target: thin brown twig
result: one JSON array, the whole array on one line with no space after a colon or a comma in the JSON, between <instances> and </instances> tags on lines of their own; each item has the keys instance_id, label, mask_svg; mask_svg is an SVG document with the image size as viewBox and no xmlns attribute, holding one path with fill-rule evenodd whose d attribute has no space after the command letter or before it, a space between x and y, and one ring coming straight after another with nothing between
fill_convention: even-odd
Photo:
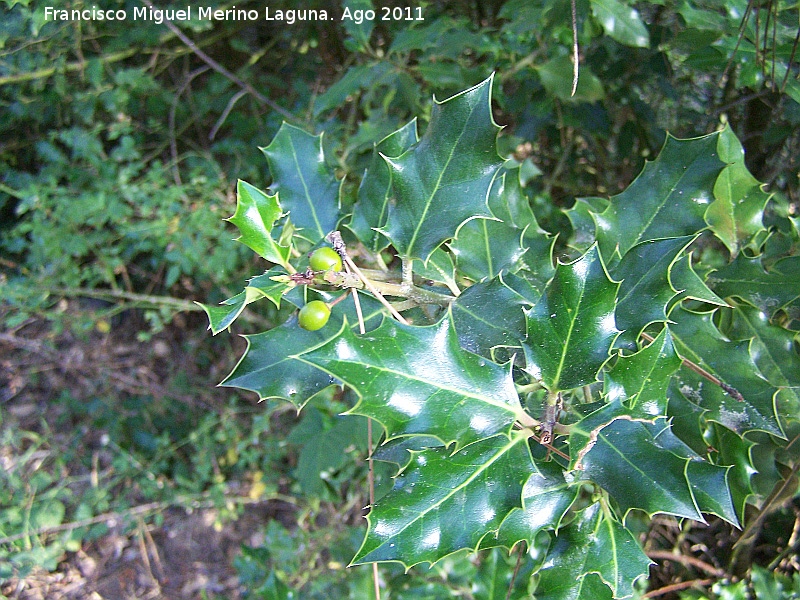
<instances>
[{"instance_id":1,"label":"thin brown twig","mask_svg":"<svg viewBox=\"0 0 800 600\"><path fill-rule=\"evenodd\" d=\"M703 377L712 383L720 387L737 401L744 402L744 397L737 389L718 378L689 359L682 358L682 364L702 377ZM643 332L639 335L651 344L656 339L651 336Z\"/></svg>"},{"instance_id":2,"label":"thin brown twig","mask_svg":"<svg viewBox=\"0 0 800 600\"><path fill-rule=\"evenodd\" d=\"M235 84L249 93L261 103L269 107L291 121L297 121L297 119L289 112L256 90L253 86L239 78L205 53L173 23L169 19L164 19L164 24L197 56L213 69ZM141 0L144 4L151 8L156 8L150 0Z\"/></svg>"},{"instance_id":3,"label":"thin brown twig","mask_svg":"<svg viewBox=\"0 0 800 600\"><path fill-rule=\"evenodd\" d=\"M682 554L677 554L673 552L665 550L654 550L647 553L648 557L654 560L667 560L680 563L686 566L691 566L716 577L721 578L726 575L725 571L707 563L695 557Z\"/></svg>"},{"instance_id":4,"label":"thin brown twig","mask_svg":"<svg viewBox=\"0 0 800 600\"><path fill-rule=\"evenodd\" d=\"M571 96L575 95L577 89L579 76L579 56L578 33L577 17L576 0L571 0L572 33L573 35L573 78Z\"/></svg>"},{"instance_id":5,"label":"thin brown twig","mask_svg":"<svg viewBox=\"0 0 800 600\"><path fill-rule=\"evenodd\" d=\"M665 586L656 590L650 591L643 596L646 598L652 598L668 594L674 592L697 586L706 586L715 582L715 579L696 579L698 580L685 581Z\"/></svg>"}]
</instances>

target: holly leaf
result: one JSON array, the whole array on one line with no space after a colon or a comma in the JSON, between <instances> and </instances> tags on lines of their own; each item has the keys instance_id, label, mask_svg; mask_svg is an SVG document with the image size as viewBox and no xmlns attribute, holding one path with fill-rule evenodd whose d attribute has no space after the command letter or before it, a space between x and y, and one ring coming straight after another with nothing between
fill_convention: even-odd
<instances>
[{"instance_id":1,"label":"holly leaf","mask_svg":"<svg viewBox=\"0 0 800 600\"><path fill-rule=\"evenodd\" d=\"M368 531L361 547L352 561L353 565L379 561L399 561L408 568L422 562L433 563L462 548L476 549L485 535L495 532L509 512L519 506L523 486L533 467L525 435L517 434L512 437L497 435L471 444L452 454L442 447L413 453L413 457L406 468L396 477L393 490L374 505L368 516Z\"/></svg>"},{"instance_id":2,"label":"holly leaf","mask_svg":"<svg viewBox=\"0 0 800 600\"><path fill-rule=\"evenodd\" d=\"M800 358L794 347L796 333L770 323L766 314L753 307L742 305L735 308L733 312L733 319L729 333L735 340L751 340L749 348L751 357L762 375L774 386L781 388L782 397L784 401L800 402ZM778 414L790 415L785 411L778 411Z\"/></svg>"},{"instance_id":3,"label":"holly leaf","mask_svg":"<svg viewBox=\"0 0 800 600\"><path fill-rule=\"evenodd\" d=\"M693 235L683 237L642 242L629 250L611 272L614 279L621 281L615 315L617 326L624 331L617 340L617 346L622 344L634 347L642 330L649 324L667 321L666 308L677 293L669 283L669 271L679 255L694 239Z\"/></svg>"},{"instance_id":4,"label":"holly leaf","mask_svg":"<svg viewBox=\"0 0 800 600\"><path fill-rule=\"evenodd\" d=\"M570 452L573 468L583 472L586 477L601 486L617 501L625 517L630 510L641 509L651 516L658 512L703 521L686 479L685 472L688 459L675 455L653 431L647 422L643 422L630 415L617 401L592 413L573 426L573 432L570 438ZM656 420L662 430L666 427L666 418L660 417Z\"/></svg>"},{"instance_id":5,"label":"holly leaf","mask_svg":"<svg viewBox=\"0 0 800 600\"><path fill-rule=\"evenodd\" d=\"M609 200L604 198L594 197L587 198L577 198L573 207L565 212L572 226L573 231L572 236L569 242L570 246L581 252L585 252L596 240L596 225L593 214L602 212L609 206Z\"/></svg>"},{"instance_id":6,"label":"holly leaf","mask_svg":"<svg viewBox=\"0 0 800 600\"><path fill-rule=\"evenodd\" d=\"M800 296L800 256L789 257L778 261L768 272L764 269L759 258L749 258L740 253L734 261L714 272L708 277L708 282L716 293L724 297L739 297L772 317L776 311L796 302Z\"/></svg>"},{"instance_id":7,"label":"holly leaf","mask_svg":"<svg viewBox=\"0 0 800 600\"><path fill-rule=\"evenodd\" d=\"M719 306L729 306L726 302L713 292L693 269L691 255L686 254L673 263L669 273L669 279L672 287L680 293L672 299L668 313L673 306L686 299L692 299Z\"/></svg>"},{"instance_id":8,"label":"holly leaf","mask_svg":"<svg viewBox=\"0 0 800 600\"><path fill-rule=\"evenodd\" d=\"M504 546L510 550L521 541L527 542L530 547L534 547L536 535L543 530L558 530L562 519L577 497L580 487L568 482L564 476L564 471L561 466L554 462L535 463L536 471L526 481L522 494L522 507L513 509L503 521L496 534L487 536L481 541L481 548Z\"/></svg>"},{"instance_id":9,"label":"holly leaf","mask_svg":"<svg viewBox=\"0 0 800 600\"><path fill-rule=\"evenodd\" d=\"M388 219L383 231L403 257L417 258L425 261L442 242L453 237L461 223L475 217L490 217L487 202L491 184L502 162L496 151L495 143L499 128L493 121L490 103L493 77L441 103L434 100L430 123L420 142L398 158L384 157L392 174L392 189L396 203L390 204Z\"/></svg>"},{"instance_id":10,"label":"holly leaf","mask_svg":"<svg viewBox=\"0 0 800 600\"><path fill-rule=\"evenodd\" d=\"M668 326L681 356L694 362L728 385L732 386L742 395L743 399L735 399L718 385L713 384L688 369L681 370L679 379L683 394L709 410L707 417L742 435L748 431L761 430L783 438L775 410L775 395L777 391L759 372L750 355L750 341L731 341L724 337L712 322L713 313L696 314L677 306L671 313L671 317L675 322Z\"/></svg>"},{"instance_id":11,"label":"holly leaf","mask_svg":"<svg viewBox=\"0 0 800 600\"><path fill-rule=\"evenodd\" d=\"M580 512L572 523L560 531L548 552L544 565L539 571L539 578L535 593L537 600L594 600L632 597L638 579L647 576L649 567L652 563L642 550L638 542L627 528L600 510L599 502Z\"/></svg>"},{"instance_id":12,"label":"holly leaf","mask_svg":"<svg viewBox=\"0 0 800 600\"><path fill-rule=\"evenodd\" d=\"M376 331L358 337L347 327L323 344L296 357L343 381L358 393L359 401L350 412L376 419L386 430L388 439L406 435L421 434L435 436L447 445L454 443L458 448L502 431L508 434L515 420L522 412L509 369L495 364L460 348L457 335L450 320L446 318L434 325L426 327L408 326L386 319Z\"/></svg>"},{"instance_id":13,"label":"holly leaf","mask_svg":"<svg viewBox=\"0 0 800 600\"><path fill-rule=\"evenodd\" d=\"M526 370L551 390L571 389L594 382L599 370L609 357L609 351L620 331L616 328L614 313L618 285L608 277L596 246L592 246L584 256L571 263L558 265L554 276L539 301L526 313L528 338L524 346L527 364Z\"/></svg>"},{"instance_id":14,"label":"holly leaf","mask_svg":"<svg viewBox=\"0 0 800 600\"><path fill-rule=\"evenodd\" d=\"M708 208L705 218L714 233L726 246L735 257L742 244L764 229L762 220L764 208L771 195L763 190L763 184L754 178L745 165L743 147L730 128L726 127L720 134L718 146L722 160L729 163L719 175L713 189L715 199Z\"/></svg>"},{"instance_id":15,"label":"holly leaf","mask_svg":"<svg viewBox=\"0 0 800 600\"><path fill-rule=\"evenodd\" d=\"M451 315L462 348L490 359L492 349L500 346L509 347L520 347L526 335L524 308L530 306L530 302L506 284L502 275L488 281L477 283L466 289L451 305Z\"/></svg>"},{"instance_id":16,"label":"holly leaf","mask_svg":"<svg viewBox=\"0 0 800 600\"><path fill-rule=\"evenodd\" d=\"M634 47L646 48L650 45L649 33L641 19L637 10L617 0L590 0L593 16L601 23L607 35L621 44Z\"/></svg>"},{"instance_id":17,"label":"holly leaf","mask_svg":"<svg viewBox=\"0 0 800 600\"><path fill-rule=\"evenodd\" d=\"M456 281L456 269L451 256L448 252L439 246L429 257L427 263L417 260L413 262L413 270L415 274L422 278L429 279L433 282L442 283L455 293L461 293Z\"/></svg>"},{"instance_id":18,"label":"holly leaf","mask_svg":"<svg viewBox=\"0 0 800 600\"><path fill-rule=\"evenodd\" d=\"M634 245L644 241L693 235L707 227L703 216L712 200L710 193L719 174L725 165L718 157L717 146L718 132L700 138L681 140L668 135L664 146L656 159L647 163L641 173L625 191L613 197L607 209L601 213L593 215L597 224L598 239L603 256L612 257L615 247L623 257Z\"/></svg>"},{"instance_id":19,"label":"holly leaf","mask_svg":"<svg viewBox=\"0 0 800 600\"><path fill-rule=\"evenodd\" d=\"M278 398L290 401L299 410L316 394L335 382L328 374L307 363L295 358L337 336L346 319L357 327L357 317L351 302L341 302L332 309L329 323L318 331L308 331L298 326L296 314L280 325L263 333L244 336L247 342L247 349L234 369L220 385L224 387L234 387L249 390L258 394L260 400ZM365 323L373 328L383 316L383 307L375 300L361 295L361 305ZM320 294L323 300L330 302L334 297L329 294Z\"/></svg>"},{"instance_id":20,"label":"holly leaf","mask_svg":"<svg viewBox=\"0 0 800 600\"><path fill-rule=\"evenodd\" d=\"M247 305L260 299L265 298L269 299L276 307L280 307L280 298L293 287L287 284L271 278L286 274L281 268L273 268L261 275L251 278L243 291L217 305L206 305L198 303L206 313L209 319L209 328L214 335L227 328L235 321Z\"/></svg>"},{"instance_id":21,"label":"holly leaf","mask_svg":"<svg viewBox=\"0 0 800 600\"><path fill-rule=\"evenodd\" d=\"M335 229L338 218L338 194L339 184L332 171L326 164L322 144L322 135L314 136L294 126L284 122L270 144L266 147L261 148L267 159L272 178L271 190L279 194L282 207L287 211L293 225L301 230L299 234L313 244L324 238L329 232Z\"/></svg>"},{"instance_id":22,"label":"holly leaf","mask_svg":"<svg viewBox=\"0 0 800 600\"><path fill-rule=\"evenodd\" d=\"M680 367L682 361L675 351L669 331L665 328L651 343L633 355L627 356L620 356L614 366L604 374L604 395L608 401L621 400L636 414L652 417L666 414L667 404L667 390L672 376Z\"/></svg>"},{"instance_id":23,"label":"holly leaf","mask_svg":"<svg viewBox=\"0 0 800 600\"><path fill-rule=\"evenodd\" d=\"M459 229L453 242L449 244L452 253L456 259L456 267L463 275L475 281L480 281L493 278L505 270L517 265L525 251L522 245L523 230L508 225L502 221L485 219L473 219L463 224Z\"/></svg>"},{"instance_id":24,"label":"holly leaf","mask_svg":"<svg viewBox=\"0 0 800 600\"><path fill-rule=\"evenodd\" d=\"M389 135L374 146L371 160L358 189L357 200L353 208L353 214L348 227L368 249L374 252L384 249L389 244L389 240L377 230L385 226L388 215L391 184L391 173L382 156L395 157L400 156L417 142L416 118Z\"/></svg>"},{"instance_id":25,"label":"holly leaf","mask_svg":"<svg viewBox=\"0 0 800 600\"><path fill-rule=\"evenodd\" d=\"M272 236L272 232L275 221L282 215L277 195L270 196L245 181L239 180L237 184L237 207L233 216L227 219L239 229L241 235L236 239L270 262L286 267L292 247L280 245Z\"/></svg>"}]
</instances>

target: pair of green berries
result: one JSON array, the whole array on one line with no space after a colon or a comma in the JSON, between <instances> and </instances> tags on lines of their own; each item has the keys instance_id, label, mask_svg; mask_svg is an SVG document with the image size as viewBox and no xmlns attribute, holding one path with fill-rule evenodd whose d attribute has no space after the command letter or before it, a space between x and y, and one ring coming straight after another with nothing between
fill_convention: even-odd
<instances>
[{"instance_id":1,"label":"pair of green berries","mask_svg":"<svg viewBox=\"0 0 800 600\"><path fill-rule=\"evenodd\" d=\"M329 306L325 303L319 300L314 300L301 307L298 318L300 327L310 331L315 331L320 329L326 325L329 319L331 311ZM317 271L327 271L331 270L340 271L342 268L342 261L340 256L336 251L329 247L322 247L313 252L309 260L309 265L312 270Z\"/></svg>"}]
</instances>

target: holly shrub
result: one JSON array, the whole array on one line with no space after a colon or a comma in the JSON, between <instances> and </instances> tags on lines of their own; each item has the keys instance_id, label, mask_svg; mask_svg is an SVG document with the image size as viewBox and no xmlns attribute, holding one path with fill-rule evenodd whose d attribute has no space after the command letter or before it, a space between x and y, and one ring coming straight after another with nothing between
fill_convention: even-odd
<instances>
[{"instance_id":1,"label":"holly shrub","mask_svg":"<svg viewBox=\"0 0 800 600\"><path fill-rule=\"evenodd\" d=\"M393 488L370 506L367 533L351 564L396 561L408 566L436 562L461 549L525 548L537 562L524 574L537 598L623 598L632 596L652 564L637 540L642 521L659 513L702 522L711 514L743 529L743 540L760 516L796 493L800 427L800 361L795 346L800 301L799 225L746 169L742 145L729 127L689 140L668 136L660 152L624 191L610 197L581 198L560 214L565 227L555 236L538 226L522 161L499 154L490 79L432 106L429 124L419 138L415 119L374 143L372 158L359 183L338 181L318 137L286 123L264 149L273 182L266 193L240 180L234 223L243 243L269 262L271 268L249 280L242 292L219 305L205 305L214 335L227 328L249 304L265 298L279 308L321 300L333 308L328 324L314 332L300 328L296 314L267 331L247 336L247 351L222 385L255 391L261 399L284 399L299 409L329 385L351 388L359 399L347 413L373 419L385 432L372 458L397 464ZM307 257L319 247L332 247L343 259L342 270L314 271Z\"/></svg>"}]
</instances>

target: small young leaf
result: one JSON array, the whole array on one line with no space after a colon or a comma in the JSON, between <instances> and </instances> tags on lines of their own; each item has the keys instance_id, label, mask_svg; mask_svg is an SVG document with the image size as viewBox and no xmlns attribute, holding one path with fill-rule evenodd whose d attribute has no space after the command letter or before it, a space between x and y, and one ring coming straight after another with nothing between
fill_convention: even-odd
<instances>
[{"instance_id":1,"label":"small young leaf","mask_svg":"<svg viewBox=\"0 0 800 600\"><path fill-rule=\"evenodd\" d=\"M230 326L238 317L247 305L262 298L268 298L276 307L280 307L280 300L284 293L291 289L290 285L271 279L275 276L286 275L281 268L273 268L259 276L253 277L243 291L216 306L200 304L209 317L209 328L214 335Z\"/></svg>"},{"instance_id":2,"label":"small young leaf","mask_svg":"<svg viewBox=\"0 0 800 600\"><path fill-rule=\"evenodd\" d=\"M554 277L537 303L526 313L528 337L524 347L527 361L526 370L551 390L566 390L593 383L599 370L609 357L609 352L619 331L616 327L614 313L618 284L609 279L596 246L592 246L584 256L572 263L558 265Z\"/></svg>"},{"instance_id":3,"label":"small young leaf","mask_svg":"<svg viewBox=\"0 0 800 600\"><path fill-rule=\"evenodd\" d=\"M299 234L313 244L324 238L328 233L335 229L338 218L338 194L339 184L332 172L326 164L322 146L322 135L314 136L292 125L284 123L269 145L261 149L267 158L272 178L271 190L279 194L282 207L287 211L293 224L301 230Z\"/></svg>"},{"instance_id":4,"label":"small young leaf","mask_svg":"<svg viewBox=\"0 0 800 600\"><path fill-rule=\"evenodd\" d=\"M237 184L237 207L234 215L227 219L239 229L241 235L237 240L244 244L269 261L281 265L285 266L292 248L280 245L272 236L272 230L275 222L281 215L281 208L278 202L277 194L271 197L245 181L239 180Z\"/></svg>"}]
</instances>

